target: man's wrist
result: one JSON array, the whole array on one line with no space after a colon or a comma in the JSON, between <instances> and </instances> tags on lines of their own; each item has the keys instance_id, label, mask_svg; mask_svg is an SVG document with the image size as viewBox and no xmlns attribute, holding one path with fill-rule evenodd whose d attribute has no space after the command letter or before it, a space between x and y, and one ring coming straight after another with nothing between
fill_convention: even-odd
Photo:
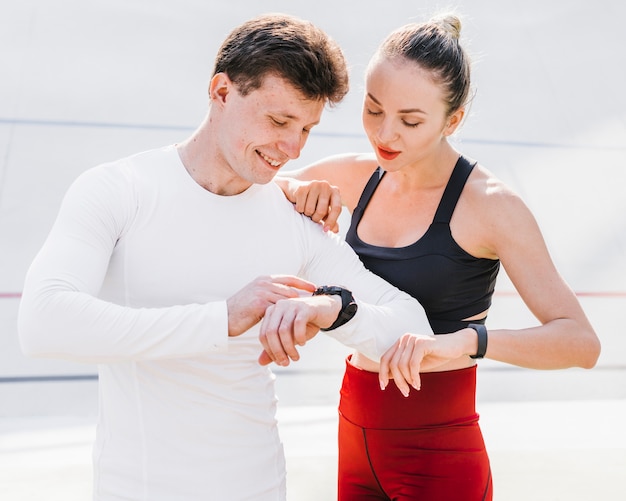
<instances>
[{"instance_id":1,"label":"man's wrist","mask_svg":"<svg viewBox=\"0 0 626 501\"><path fill-rule=\"evenodd\" d=\"M313 295L338 295L341 299L341 308L335 321L328 327L319 329L323 331L329 331L341 326L348 322L356 313L358 307L350 290L336 286L319 286L313 293Z\"/></svg>"}]
</instances>

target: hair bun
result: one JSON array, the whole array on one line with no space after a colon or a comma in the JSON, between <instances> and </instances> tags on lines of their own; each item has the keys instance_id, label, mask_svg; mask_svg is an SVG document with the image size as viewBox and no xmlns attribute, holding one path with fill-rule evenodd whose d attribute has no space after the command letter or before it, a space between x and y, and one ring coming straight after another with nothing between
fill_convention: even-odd
<instances>
[{"instance_id":1,"label":"hair bun","mask_svg":"<svg viewBox=\"0 0 626 501\"><path fill-rule=\"evenodd\" d=\"M444 14L438 16L431 21L452 36L453 38L458 39L460 38L461 28L461 22L458 16L451 14Z\"/></svg>"}]
</instances>

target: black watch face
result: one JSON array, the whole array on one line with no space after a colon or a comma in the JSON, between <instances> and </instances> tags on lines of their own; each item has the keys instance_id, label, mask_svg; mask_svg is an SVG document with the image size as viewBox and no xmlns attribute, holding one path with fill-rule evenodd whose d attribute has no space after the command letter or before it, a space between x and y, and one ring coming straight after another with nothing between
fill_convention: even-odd
<instances>
[{"instance_id":1,"label":"black watch face","mask_svg":"<svg viewBox=\"0 0 626 501\"><path fill-rule=\"evenodd\" d=\"M334 286L321 286L316 289L313 294L316 295L340 295L342 290L340 287Z\"/></svg>"}]
</instances>

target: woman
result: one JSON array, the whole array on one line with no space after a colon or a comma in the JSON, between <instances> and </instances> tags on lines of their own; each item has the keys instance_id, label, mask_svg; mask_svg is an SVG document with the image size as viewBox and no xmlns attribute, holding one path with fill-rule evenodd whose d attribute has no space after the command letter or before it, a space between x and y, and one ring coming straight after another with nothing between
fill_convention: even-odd
<instances>
[{"instance_id":1,"label":"woman","mask_svg":"<svg viewBox=\"0 0 626 501\"><path fill-rule=\"evenodd\" d=\"M418 299L426 310L435 335L407 334L397 341L378 362L356 353L348 359L341 393L339 435L339 500L492 500L491 470L475 411L476 359L484 357L528 368L547 369L595 366L601 346L577 299L554 266L533 215L518 196L482 166L458 153L447 140L462 122L470 95L470 63L459 42L461 24L457 16L450 15L421 24L409 24L390 34L377 51L367 68L363 121L374 155L344 155L328 159L291 174L295 179L281 181L284 190L297 209L333 229L342 204L349 209L353 216L346 238L368 268ZM518 330L485 330L485 323L501 262L515 287L541 325ZM400 390L386 384L391 376Z\"/></svg>"}]
</instances>

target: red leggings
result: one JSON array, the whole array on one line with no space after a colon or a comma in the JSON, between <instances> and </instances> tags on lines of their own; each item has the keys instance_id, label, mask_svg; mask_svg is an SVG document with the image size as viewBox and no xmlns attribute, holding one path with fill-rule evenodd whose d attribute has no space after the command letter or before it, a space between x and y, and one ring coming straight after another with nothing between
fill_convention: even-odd
<instances>
[{"instance_id":1,"label":"red leggings","mask_svg":"<svg viewBox=\"0 0 626 501\"><path fill-rule=\"evenodd\" d=\"M411 500L434 501L490 501L492 497L492 486L489 462L475 409L476 368L421 374L421 391L412 390L408 398L404 398L392 381L384 392L378 386L378 374L356 368L348 362L342 386L339 410L339 450L338 501L406 501Z\"/></svg>"}]
</instances>

